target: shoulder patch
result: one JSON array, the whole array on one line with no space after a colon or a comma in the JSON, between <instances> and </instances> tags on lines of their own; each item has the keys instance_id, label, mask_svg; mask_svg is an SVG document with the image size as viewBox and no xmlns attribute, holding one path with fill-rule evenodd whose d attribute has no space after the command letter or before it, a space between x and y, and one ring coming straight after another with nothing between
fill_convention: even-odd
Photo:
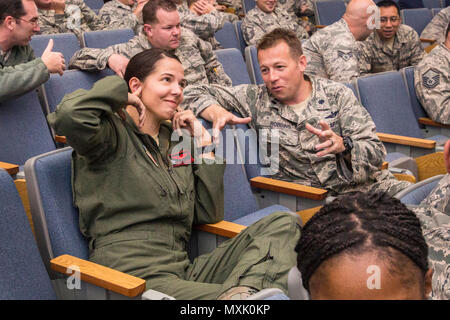
<instances>
[{"instance_id":1,"label":"shoulder patch","mask_svg":"<svg viewBox=\"0 0 450 320\"><path fill-rule=\"evenodd\" d=\"M440 72L433 68L429 68L422 76L422 83L426 88L431 89L435 88L436 86L440 84Z\"/></svg>"}]
</instances>

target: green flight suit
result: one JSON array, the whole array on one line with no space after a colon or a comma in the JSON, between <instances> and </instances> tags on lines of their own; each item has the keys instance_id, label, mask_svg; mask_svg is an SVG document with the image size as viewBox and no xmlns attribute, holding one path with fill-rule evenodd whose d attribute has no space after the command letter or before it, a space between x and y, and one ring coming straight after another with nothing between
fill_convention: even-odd
<instances>
[{"instance_id":1,"label":"green flight suit","mask_svg":"<svg viewBox=\"0 0 450 320\"><path fill-rule=\"evenodd\" d=\"M197 164L175 165L171 152L177 143L171 141L172 128L169 122L161 124L159 135L159 145L149 136L140 132L132 120L122 121L115 112L124 105L127 99L127 86L124 80L116 76L111 76L97 82L91 90L78 90L64 98L56 111L47 118L58 134L65 135L69 144L74 148L72 166L72 177L74 204L79 210L81 231L90 241L90 260L103 265L146 279L148 289L157 290L179 299L215 299L224 291L237 285L246 285L261 289L269 287L276 287L287 290L287 274L296 261L295 245L300 235L297 219L289 213L276 213L259 221L234 238L223 243L213 252L200 256L191 264L186 250L193 224L218 222L223 219L223 176L225 164Z\"/></svg>"},{"instance_id":2,"label":"green flight suit","mask_svg":"<svg viewBox=\"0 0 450 320\"><path fill-rule=\"evenodd\" d=\"M36 58L32 48L29 45L25 46L13 46L10 51L4 54L0 54L0 102L17 97L27 92L36 88L40 85L48 80L49 76L49 72L46 66L43 62L41 58Z\"/></svg>"}]
</instances>

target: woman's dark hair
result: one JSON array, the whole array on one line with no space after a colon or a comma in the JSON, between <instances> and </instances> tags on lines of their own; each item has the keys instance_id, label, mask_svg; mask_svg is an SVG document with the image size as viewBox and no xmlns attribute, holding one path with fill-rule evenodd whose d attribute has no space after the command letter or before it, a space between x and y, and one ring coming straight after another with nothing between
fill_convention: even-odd
<instances>
[{"instance_id":1,"label":"woman's dark hair","mask_svg":"<svg viewBox=\"0 0 450 320\"><path fill-rule=\"evenodd\" d=\"M362 254L370 251L385 252L392 261L388 261L393 265L398 264L399 254L388 254L397 251L411 260L420 270L424 276L428 269L428 247L422 234L420 222L416 215L397 199L391 197L383 193L363 193L359 192L340 196L332 202L323 206L305 225L302 230L300 239L296 247L298 268L301 273L304 287L310 292L310 278L323 262L335 255L348 253L353 255Z\"/></svg>"},{"instance_id":2,"label":"woman's dark hair","mask_svg":"<svg viewBox=\"0 0 450 320\"><path fill-rule=\"evenodd\" d=\"M0 23L3 23L4 19L8 16L13 16L11 17L19 18L25 15L26 13L23 5L22 0L0 0Z\"/></svg>"},{"instance_id":3,"label":"woman's dark hair","mask_svg":"<svg viewBox=\"0 0 450 320\"><path fill-rule=\"evenodd\" d=\"M160 60L166 57L174 59L181 63L178 57L174 54L170 52L160 49L156 48L152 48L143 51L137 54L131 58L127 66L124 76L124 80L129 84L129 80L133 77L135 77L142 81L150 74L154 71L156 63Z\"/></svg>"}]
</instances>

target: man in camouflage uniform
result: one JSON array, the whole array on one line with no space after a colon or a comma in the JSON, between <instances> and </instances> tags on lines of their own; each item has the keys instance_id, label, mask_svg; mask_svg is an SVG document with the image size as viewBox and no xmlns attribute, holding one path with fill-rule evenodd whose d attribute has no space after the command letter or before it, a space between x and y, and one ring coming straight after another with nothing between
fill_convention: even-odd
<instances>
[{"instance_id":1,"label":"man in camouflage uniform","mask_svg":"<svg viewBox=\"0 0 450 320\"><path fill-rule=\"evenodd\" d=\"M278 0L278 7L283 9L293 16L293 18L297 20L300 25L301 25L311 34L316 31L315 25L314 9L313 5L312 0Z\"/></svg>"},{"instance_id":2,"label":"man in camouflage uniform","mask_svg":"<svg viewBox=\"0 0 450 320\"><path fill-rule=\"evenodd\" d=\"M429 254L428 252L430 266L433 270L432 287L433 288L431 298L441 300L450 300L450 205L450 139L444 147L444 153L445 161L448 173L442 178L438 184L424 200L417 206L408 205L409 209L413 210L421 222L424 237L429 247Z\"/></svg>"},{"instance_id":3,"label":"man in camouflage uniform","mask_svg":"<svg viewBox=\"0 0 450 320\"><path fill-rule=\"evenodd\" d=\"M360 64L360 75L364 75L368 73L373 73L396 70L409 66L416 65L421 61L425 54L418 35L414 29L407 25L401 24L400 12L397 3L391 0L386 0L376 3L380 10L380 16L381 28L376 30L364 41L360 43L362 52Z\"/></svg>"},{"instance_id":4,"label":"man in camouflage uniform","mask_svg":"<svg viewBox=\"0 0 450 320\"><path fill-rule=\"evenodd\" d=\"M448 23L446 33L445 42L434 48L416 67L414 73L416 95L429 116L434 121L445 124L450 125L450 31L450 23Z\"/></svg>"},{"instance_id":5,"label":"man in camouflage uniform","mask_svg":"<svg viewBox=\"0 0 450 320\"><path fill-rule=\"evenodd\" d=\"M399 181L387 170L380 170L386 151L382 143L377 137L375 125L367 111L361 106L351 90L344 85L333 81L316 77L303 77L307 59L303 56L300 42L293 31L277 29L265 35L258 45L258 58L264 82L262 85L242 85L229 88L215 85L188 86L184 92L184 106L192 109L195 114L213 122L213 131L221 130L226 123L232 124L247 123L260 134L262 129L273 133L279 131L279 153L276 178L309 186L328 189L331 195L354 191L380 190L393 195L410 184L405 181ZM266 146L260 144L260 148L272 149L271 143L273 138L269 133ZM266 154L265 162L269 163L278 157L272 154L269 160ZM237 117L228 111L237 111L243 118Z\"/></svg>"},{"instance_id":6,"label":"man in camouflage uniform","mask_svg":"<svg viewBox=\"0 0 450 320\"><path fill-rule=\"evenodd\" d=\"M95 71L102 70L109 67L119 75L123 76L129 59L136 54L152 47L173 51L181 61L185 72L185 78L189 84L198 83L214 83L226 86L232 86L231 80L225 73L221 64L218 60L209 43L202 40L186 29L181 29L179 15L175 3L170 0L152 0L145 5L143 11L144 30L126 43L117 44L104 49L84 48L76 52L69 63L69 68L77 68L82 70Z\"/></svg>"},{"instance_id":7,"label":"man in camouflage uniform","mask_svg":"<svg viewBox=\"0 0 450 320\"><path fill-rule=\"evenodd\" d=\"M113 1L106 2L100 10L99 13L99 18L107 25L109 29L115 29L128 28L132 29L137 35L142 29L142 11L143 7L149 0L111 0Z\"/></svg>"},{"instance_id":8,"label":"man in camouflage uniform","mask_svg":"<svg viewBox=\"0 0 450 320\"><path fill-rule=\"evenodd\" d=\"M289 13L277 4L277 0L256 0L256 7L249 11L244 18L241 27L244 39L248 45L256 45L259 40L267 33L277 28L283 28L291 30L296 33L299 39L308 39L309 37L308 32L300 25L297 22Z\"/></svg>"},{"instance_id":9,"label":"man in camouflage uniform","mask_svg":"<svg viewBox=\"0 0 450 320\"><path fill-rule=\"evenodd\" d=\"M333 24L315 32L303 45L304 53L307 59L308 63L306 74L320 77L342 82L349 82L360 75L360 70L359 61L361 52L357 42L364 40L370 35L371 31L368 25L370 21L371 15L368 11L369 6L376 6L372 0L352 0L347 6L346 11L342 18Z\"/></svg>"},{"instance_id":10,"label":"man in camouflage uniform","mask_svg":"<svg viewBox=\"0 0 450 320\"><path fill-rule=\"evenodd\" d=\"M445 31L447 27L450 22L450 5L440 11L437 15L433 17L429 24L425 27L420 36L420 38L424 39L428 39L435 40L440 43L445 41Z\"/></svg>"},{"instance_id":11,"label":"man in camouflage uniform","mask_svg":"<svg viewBox=\"0 0 450 320\"><path fill-rule=\"evenodd\" d=\"M85 4L83 0L34 0L38 8L39 16L40 34L44 34L67 33L71 32L75 34L82 43L82 33L84 32L101 30L105 29L105 25L103 21Z\"/></svg>"}]
</instances>

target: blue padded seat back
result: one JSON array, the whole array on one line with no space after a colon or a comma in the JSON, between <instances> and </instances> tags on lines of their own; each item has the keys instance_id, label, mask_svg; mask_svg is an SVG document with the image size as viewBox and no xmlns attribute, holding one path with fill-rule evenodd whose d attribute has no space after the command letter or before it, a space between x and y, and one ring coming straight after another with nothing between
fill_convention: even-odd
<instances>
[{"instance_id":1,"label":"blue padded seat back","mask_svg":"<svg viewBox=\"0 0 450 320\"><path fill-rule=\"evenodd\" d=\"M245 14L254 8L255 8L256 4L256 0L242 0L242 6L243 8Z\"/></svg>"},{"instance_id":2,"label":"blue padded seat back","mask_svg":"<svg viewBox=\"0 0 450 320\"><path fill-rule=\"evenodd\" d=\"M359 93L360 101L370 114L377 128L377 132L400 135L418 138L424 138L412 109L408 91L400 72L384 72L357 79L357 89Z\"/></svg>"},{"instance_id":3,"label":"blue padded seat back","mask_svg":"<svg viewBox=\"0 0 450 320\"><path fill-rule=\"evenodd\" d=\"M250 75L250 79L253 84L261 84L264 82L263 81L259 65L257 54L257 50L255 46L247 46L245 49L245 60L247 67L248 74Z\"/></svg>"},{"instance_id":4,"label":"blue padded seat back","mask_svg":"<svg viewBox=\"0 0 450 320\"><path fill-rule=\"evenodd\" d=\"M414 68L415 67L412 66L404 68L401 71L409 91L410 99L412 108L416 118L424 117L428 117L427 113L426 112L417 97L416 91L414 83Z\"/></svg>"},{"instance_id":5,"label":"blue padded seat back","mask_svg":"<svg viewBox=\"0 0 450 320\"><path fill-rule=\"evenodd\" d=\"M42 155L32 159L26 165L25 170L26 176L28 173L28 168L30 163L30 169L34 171L39 197L42 203L42 209L47 230L41 228L36 220L36 233L42 241L42 236L47 233L51 244L51 248L53 255L49 258L53 258L63 254L69 254L84 259L88 260L88 244L87 240L81 233L79 227L79 216L78 211L73 205L73 201L71 179L72 172L71 168L72 148L69 147Z\"/></svg>"},{"instance_id":6,"label":"blue padded seat back","mask_svg":"<svg viewBox=\"0 0 450 320\"><path fill-rule=\"evenodd\" d=\"M411 27L420 35L423 30L432 19L432 13L430 9L426 8L417 8L413 9L405 9L401 10L402 23L407 25Z\"/></svg>"},{"instance_id":7,"label":"blue padded seat back","mask_svg":"<svg viewBox=\"0 0 450 320\"><path fill-rule=\"evenodd\" d=\"M442 9L443 8L434 8L430 9L432 10L433 17L437 15Z\"/></svg>"},{"instance_id":8,"label":"blue padded seat back","mask_svg":"<svg viewBox=\"0 0 450 320\"><path fill-rule=\"evenodd\" d=\"M17 98L0 103L0 161L23 165L30 157L56 149L54 141L38 98L37 92L33 90Z\"/></svg>"},{"instance_id":9,"label":"blue padded seat back","mask_svg":"<svg viewBox=\"0 0 450 320\"><path fill-rule=\"evenodd\" d=\"M219 61L222 65L226 74L231 78L233 86L236 86L242 84L251 84L249 75L247 71L245 62L241 53L238 49L234 48L227 49L220 49L215 51L217 57Z\"/></svg>"},{"instance_id":10,"label":"blue padded seat back","mask_svg":"<svg viewBox=\"0 0 450 320\"><path fill-rule=\"evenodd\" d=\"M242 20L238 20L238 21L233 22L240 47L241 52L244 57L245 53L245 48L247 45L244 39L242 30L241 26L242 24Z\"/></svg>"},{"instance_id":11,"label":"blue padded seat back","mask_svg":"<svg viewBox=\"0 0 450 320\"><path fill-rule=\"evenodd\" d=\"M53 39L54 46L52 52L61 52L64 56L66 63L66 68L70 59L76 51L80 50L80 44L78 38L72 33L59 33L61 34L35 35L33 36L30 42L30 44L34 51L36 57L40 57L46 48L50 39Z\"/></svg>"},{"instance_id":12,"label":"blue padded seat back","mask_svg":"<svg viewBox=\"0 0 450 320\"><path fill-rule=\"evenodd\" d=\"M237 146L234 139L234 132L231 126L227 125L222 131L221 139L216 154L222 156L226 161L226 167L224 175L224 197L225 201L224 206L224 220L229 221L233 221L254 212L258 210L258 206L255 198L252 193L251 188L244 170L243 164L238 161L239 157ZM205 128L209 130L213 127L210 122L200 119Z\"/></svg>"},{"instance_id":13,"label":"blue padded seat back","mask_svg":"<svg viewBox=\"0 0 450 320\"><path fill-rule=\"evenodd\" d=\"M101 9L104 4L104 1L102 0L84 0L84 1L89 8L94 9Z\"/></svg>"},{"instance_id":14,"label":"blue padded seat back","mask_svg":"<svg viewBox=\"0 0 450 320\"><path fill-rule=\"evenodd\" d=\"M429 195L431 191L435 188L439 181L440 180L436 179L431 182L420 187L410 192L404 196L400 198L401 202L407 205L418 205Z\"/></svg>"},{"instance_id":15,"label":"blue padded seat back","mask_svg":"<svg viewBox=\"0 0 450 320\"><path fill-rule=\"evenodd\" d=\"M0 300L12 299L16 300L57 299L40 255L19 195L12 179L8 173L4 170L0 169L0 275Z\"/></svg>"},{"instance_id":16,"label":"blue padded seat back","mask_svg":"<svg viewBox=\"0 0 450 320\"><path fill-rule=\"evenodd\" d=\"M48 105L48 109L50 112L54 112L57 106L65 95L73 92L78 89L85 89L87 90L91 88L95 82L108 75L114 75L114 72L110 69L106 69L100 72L96 72L92 73L79 70L68 70L64 72L63 76L59 76L58 74L52 74L49 79L44 85L45 93Z\"/></svg>"},{"instance_id":17,"label":"blue padded seat back","mask_svg":"<svg viewBox=\"0 0 450 320\"><path fill-rule=\"evenodd\" d=\"M230 22L226 21L228 22L225 22L223 27L217 31L216 32L214 36L215 38L220 44L223 48L235 48L240 51L241 50L241 46L237 37L237 36L234 25Z\"/></svg>"},{"instance_id":18,"label":"blue padded seat back","mask_svg":"<svg viewBox=\"0 0 450 320\"><path fill-rule=\"evenodd\" d=\"M440 8L442 7L441 0L423 0L423 4L425 8L430 8L428 9L436 8Z\"/></svg>"},{"instance_id":19,"label":"blue padded seat back","mask_svg":"<svg viewBox=\"0 0 450 320\"><path fill-rule=\"evenodd\" d=\"M324 1L314 1L315 11L315 16L317 20L317 25L330 25L342 18L343 14L344 14L346 9L346 5L345 1L341 0L328 0Z\"/></svg>"},{"instance_id":20,"label":"blue padded seat back","mask_svg":"<svg viewBox=\"0 0 450 320\"><path fill-rule=\"evenodd\" d=\"M83 33L83 39L85 47L94 48L98 48L103 49L116 44L125 43L135 36L134 31L130 28L123 28L125 29L104 30L92 31Z\"/></svg>"}]
</instances>

